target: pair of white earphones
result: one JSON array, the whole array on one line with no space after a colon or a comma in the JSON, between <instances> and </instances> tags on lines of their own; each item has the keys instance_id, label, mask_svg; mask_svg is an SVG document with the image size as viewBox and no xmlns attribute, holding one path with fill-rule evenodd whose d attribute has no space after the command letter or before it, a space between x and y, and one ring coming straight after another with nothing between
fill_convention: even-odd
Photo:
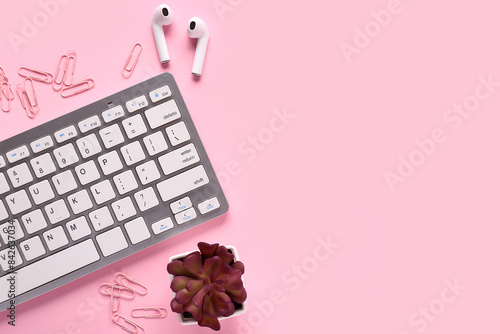
<instances>
[{"instance_id":1,"label":"pair of white earphones","mask_svg":"<svg viewBox=\"0 0 500 334\"><path fill-rule=\"evenodd\" d=\"M191 38L197 38L198 40L192 69L192 73L197 76L201 76L205 57L208 44L209 34L205 23L199 17L194 17L190 19L188 30L188 36ZM157 47L160 60L163 63L169 62L170 58L164 33L163 26L172 24L172 13L168 5L162 4L156 8L153 18L152 25L155 40Z\"/></svg>"}]
</instances>

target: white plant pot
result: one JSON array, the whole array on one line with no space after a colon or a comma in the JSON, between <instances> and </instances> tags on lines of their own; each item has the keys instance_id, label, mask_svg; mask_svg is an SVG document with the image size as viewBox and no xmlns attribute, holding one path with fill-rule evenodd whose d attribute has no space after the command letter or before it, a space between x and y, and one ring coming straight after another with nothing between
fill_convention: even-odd
<instances>
[{"instance_id":1,"label":"white plant pot","mask_svg":"<svg viewBox=\"0 0 500 334\"><path fill-rule=\"evenodd\" d=\"M241 315L245 313L247 309L247 303L248 302L244 301L241 308L236 310L231 316L225 317L222 316L217 318L219 321ZM198 323L192 318L186 318L181 314L177 314L180 323L184 325L193 325ZM170 257L169 262L182 259L195 251L190 251ZM230 245L225 246L228 250L234 254L234 262L239 261L239 256L235 247ZM175 276L170 274L171 282ZM174 298L175 298L176 293L172 291ZM242 276L242 280L244 284L244 282Z\"/></svg>"}]
</instances>

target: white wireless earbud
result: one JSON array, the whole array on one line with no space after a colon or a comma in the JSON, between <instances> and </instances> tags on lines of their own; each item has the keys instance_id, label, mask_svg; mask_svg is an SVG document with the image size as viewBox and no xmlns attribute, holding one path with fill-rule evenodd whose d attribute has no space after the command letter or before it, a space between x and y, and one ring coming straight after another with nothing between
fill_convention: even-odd
<instances>
[{"instance_id":1,"label":"white wireless earbud","mask_svg":"<svg viewBox=\"0 0 500 334\"><path fill-rule=\"evenodd\" d=\"M200 76L202 73L203 66L208 43L209 37L209 33L207 29L206 24L201 19L197 17L193 17L190 21L188 29L188 36L191 38L198 38L198 40L192 69L192 73L195 75Z\"/></svg>"},{"instance_id":2,"label":"white wireless earbud","mask_svg":"<svg viewBox=\"0 0 500 334\"><path fill-rule=\"evenodd\" d=\"M169 62L170 58L165 37L163 29L163 26L171 24L172 20L172 15L169 5L162 4L156 8L153 16L152 25L153 32L160 60L162 63Z\"/></svg>"}]
</instances>

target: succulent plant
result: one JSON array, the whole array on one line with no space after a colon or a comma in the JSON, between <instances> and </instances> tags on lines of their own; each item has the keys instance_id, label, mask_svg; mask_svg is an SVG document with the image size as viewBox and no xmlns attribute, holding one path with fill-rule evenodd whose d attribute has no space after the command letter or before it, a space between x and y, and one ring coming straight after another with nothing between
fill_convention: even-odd
<instances>
[{"instance_id":1,"label":"succulent plant","mask_svg":"<svg viewBox=\"0 0 500 334\"><path fill-rule=\"evenodd\" d=\"M235 304L241 304L248 298L241 277L244 273L244 266L242 262L234 260L234 255L225 247L218 244L209 244L201 241L198 245L199 251L192 252L183 259L170 262L167 267L167 271L174 276L171 283L171 288L176 295L171 302L172 311L181 314L188 312L199 325L217 330L221 328L218 317L226 317L232 315L235 311Z\"/></svg>"}]
</instances>

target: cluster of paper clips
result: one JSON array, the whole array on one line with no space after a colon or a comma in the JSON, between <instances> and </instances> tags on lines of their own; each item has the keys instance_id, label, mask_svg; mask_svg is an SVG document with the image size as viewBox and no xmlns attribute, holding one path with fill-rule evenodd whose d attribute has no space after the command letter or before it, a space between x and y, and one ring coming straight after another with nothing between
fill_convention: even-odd
<instances>
[{"instance_id":1,"label":"cluster of paper clips","mask_svg":"<svg viewBox=\"0 0 500 334\"><path fill-rule=\"evenodd\" d=\"M110 313L112 321L124 330L130 333L136 334L137 333L145 334L144 328L135 322L127 318L121 314L121 300L131 300L137 295L135 294L145 296L148 292L147 287L133 278L123 273L119 272L115 274L115 281L112 283L104 283L100 285L99 290L101 294L106 295L110 297ZM156 318L165 318L167 315L167 309L164 307L140 307L132 309L131 314L132 318L143 318L147 319Z\"/></svg>"}]
</instances>

